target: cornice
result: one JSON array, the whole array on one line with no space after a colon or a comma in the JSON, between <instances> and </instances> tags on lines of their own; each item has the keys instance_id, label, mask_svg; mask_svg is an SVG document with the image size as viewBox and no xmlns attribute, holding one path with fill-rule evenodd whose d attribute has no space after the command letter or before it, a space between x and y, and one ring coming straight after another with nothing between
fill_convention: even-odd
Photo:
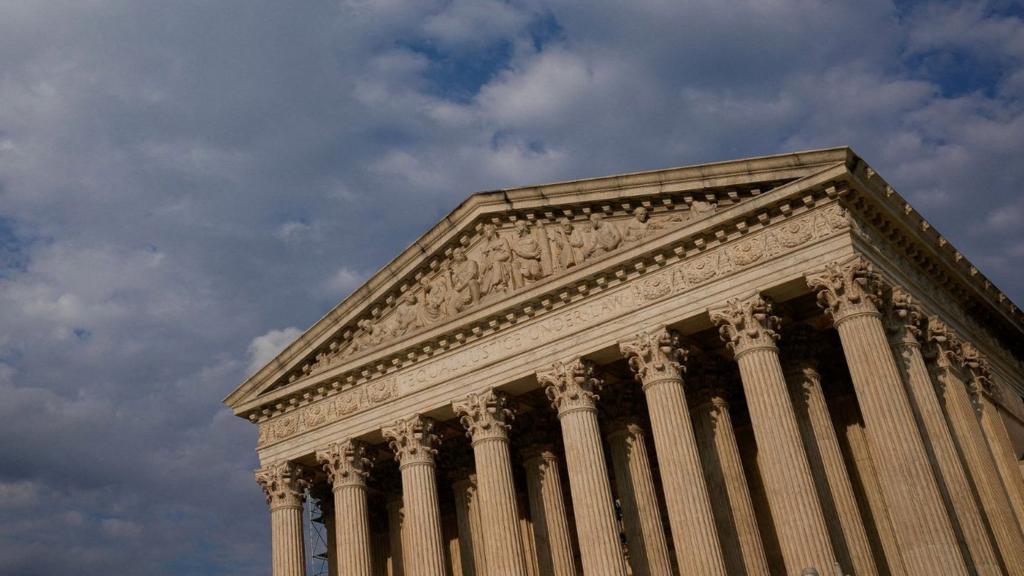
<instances>
[{"instance_id":1,"label":"cornice","mask_svg":"<svg viewBox=\"0 0 1024 576\"><path fill-rule=\"evenodd\" d=\"M421 275L416 269L436 267L439 261L455 247L465 243L465 234L477 231L488 218L505 217L526 219L531 221L557 218L563 209L606 213L628 207L672 202L672 194L684 199L688 193L699 199L706 190L728 202L736 192L729 187L745 187L757 194L757 185L775 181L792 180L836 164L849 161L853 154L846 147L647 172L637 173L474 194L355 291L225 399L226 403L236 409L250 400L256 391L263 391L271 384L308 361L309 354L337 337L340 330L355 323L359 317L395 300L407 286Z\"/></svg>"},{"instance_id":2,"label":"cornice","mask_svg":"<svg viewBox=\"0 0 1024 576\"><path fill-rule=\"evenodd\" d=\"M1000 340L1018 362L1024 358L1024 312L988 279L957 249L864 161L859 160L853 168L850 175L851 193L844 200L856 215L872 228L878 239L863 233L856 234L869 242L871 248L877 250L879 240L900 257L911 263L932 282L941 288L946 295L954 297L961 308Z\"/></svg>"}]
</instances>

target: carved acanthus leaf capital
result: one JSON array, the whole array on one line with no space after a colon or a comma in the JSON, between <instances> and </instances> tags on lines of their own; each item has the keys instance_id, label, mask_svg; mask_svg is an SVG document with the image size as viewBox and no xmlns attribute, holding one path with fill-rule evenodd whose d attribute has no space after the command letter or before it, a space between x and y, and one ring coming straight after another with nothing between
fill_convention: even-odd
<instances>
[{"instance_id":1,"label":"carved acanthus leaf capital","mask_svg":"<svg viewBox=\"0 0 1024 576\"><path fill-rule=\"evenodd\" d=\"M770 302L759 295L743 300L736 298L728 300L725 307L709 310L711 321L718 326L720 335L729 350L737 357L750 350L761 348L775 348L775 342L779 339L778 330L781 320L772 314L772 307Z\"/></svg>"},{"instance_id":2,"label":"carved acanthus leaf capital","mask_svg":"<svg viewBox=\"0 0 1024 576\"><path fill-rule=\"evenodd\" d=\"M979 399L982 393L991 398L994 393L994 383L992 378L991 367L987 359L974 345L969 342L963 342L962 346L963 364L970 376L970 380L968 384L969 389L974 396Z\"/></svg>"},{"instance_id":3,"label":"carved acanthus leaf capital","mask_svg":"<svg viewBox=\"0 0 1024 576\"><path fill-rule=\"evenodd\" d=\"M401 467L414 464L433 464L440 440L434 432L434 421L426 417L415 415L407 418L400 419L391 426L382 428L383 435L388 442L395 455L396 460Z\"/></svg>"},{"instance_id":4,"label":"carved acanthus leaf capital","mask_svg":"<svg viewBox=\"0 0 1024 576\"><path fill-rule=\"evenodd\" d=\"M927 324L927 340L932 345L936 360L936 364L941 368L949 370L959 369L964 366L963 345L960 339L952 329L937 317L930 317Z\"/></svg>"},{"instance_id":5,"label":"carved acanthus leaf capital","mask_svg":"<svg viewBox=\"0 0 1024 576\"><path fill-rule=\"evenodd\" d=\"M886 315L886 327L889 331L895 344L906 346L919 346L923 335L926 322L926 317L921 308L916 302L911 295L901 288L897 286L893 288Z\"/></svg>"},{"instance_id":6,"label":"carved acanthus leaf capital","mask_svg":"<svg viewBox=\"0 0 1024 576\"><path fill-rule=\"evenodd\" d=\"M685 372L688 353L681 345L679 335L674 331L663 328L652 331L642 332L633 338L619 344L620 351L627 357L630 368L645 389L652 384L664 380L679 380Z\"/></svg>"},{"instance_id":7,"label":"carved acanthus leaf capital","mask_svg":"<svg viewBox=\"0 0 1024 576\"><path fill-rule=\"evenodd\" d=\"M307 471L301 466L286 461L268 465L255 471L256 480L263 490L271 510L284 507L292 507L301 508L305 497L305 491L310 485L311 478Z\"/></svg>"},{"instance_id":8,"label":"carved acanthus leaf capital","mask_svg":"<svg viewBox=\"0 0 1024 576\"><path fill-rule=\"evenodd\" d=\"M819 306L832 316L833 322L837 324L852 317L863 314L877 314L880 297L880 285L878 276L868 262L860 257L844 263L836 262L828 263L823 271L807 275L806 280L809 287L816 292Z\"/></svg>"},{"instance_id":9,"label":"carved acanthus leaf capital","mask_svg":"<svg viewBox=\"0 0 1024 576\"><path fill-rule=\"evenodd\" d=\"M499 439L506 440L514 414L512 410L508 408L508 397L503 393L493 390L488 390L483 392L469 394L464 400L453 403L453 408L467 432L473 443L490 439Z\"/></svg>"},{"instance_id":10,"label":"carved acanthus leaf capital","mask_svg":"<svg viewBox=\"0 0 1024 576\"><path fill-rule=\"evenodd\" d=\"M594 364L590 361L585 359L577 359L569 362L555 362L551 369L539 372L536 375L553 407L557 410L560 417L577 410L596 410L596 401L600 398L597 394L603 384L601 380L595 376Z\"/></svg>"},{"instance_id":11,"label":"carved acanthus leaf capital","mask_svg":"<svg viewBox=\"0 0 1024 576\"><path fill-rule=\"evenodd\" d=\"M364 486L372 466L372 462L367 456L367 447L363 442L356 440L346 440L346 441L329 444L325 449L317 451L316 458L327 474L330 482L334 488L345 486Z\"/></svg>"}]
</instances>

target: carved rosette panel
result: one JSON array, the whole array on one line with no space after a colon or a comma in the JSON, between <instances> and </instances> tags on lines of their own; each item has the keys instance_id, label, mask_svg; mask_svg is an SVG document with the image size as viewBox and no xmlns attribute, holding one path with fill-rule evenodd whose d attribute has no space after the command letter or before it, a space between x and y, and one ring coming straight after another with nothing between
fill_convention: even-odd
<instances>
[{"instance_id":1,"label":"carved rosette panel","mask_svg":"<svg viewBox=\"0 0 1024 576\"><path fill-rule=\"evenodd\" d=\"M401 467L418 464L426 464L433 465L440 439L434 432L434 421L426 417L416 415L411 417L400 419L391 426L382 428L383 434Z\"/></svg>"},{"instance_id":2,"label":"carved rosette panel","mask_svg":"<svg viewBox=\"0 0 1024 576\"><path fill-rule=\"evenodd\" d=\"M779 337L778 330L781 320L772 314L772 307L770 302L759 295L743 300L736 298L728 300L725 306L709 311L711 321L719 327L719 333L727 348L737 357L749 351L764 348L776 349L776 341Z\"/></svg>"},{"instance_id":3,"label":"carved rosette panel","mask_svg":"<svg viewBox=\"0 0 1024 576\"><path fill-rule=\"evenodd\" d=\"M346 440L346 441L329 444L325 449L317 451L316 458L327 474L330 482L335 489L344 486L365 486L366 480L372 467L372 462L367 456L367 447L363 442L356 440Z\"/></svg>"},{"instance_id":4,"label":"carved rosette panel","mask_svg":"<svg viewBox=\"0 0 1024 576\"><path fill-rule=\"evenodd\" d=\"M645 389L651 385L663 380L680 380L685 372L688 353L681 345L679 333L662 328L652 331L642 332L635 337L619 344L620 351L627 357L629 365L635 376Z\"/></svg>"},{"instance_id":5,"label":"carved rosette panel","mask_svg":"<svg viewBox=\"0 0 1024 576\"><path fill-rule=\"evenodd\" d=\"M268 465L255 471L256 480L263 490L271 510L286 507L301 508L303 504L305 493L310 484L310 477L305 469L298 465L286 461Z\"/></svg>"},{"instance_id":6,"label":"carved rosette panel","mask_svg":"<svg viewBox=\"0 0 1024 576\"><path fill-rule=\"evenodd\" d=\"M470 394L464 400L453 403L453 408L473 444L488 440L507 440L514 414L512 410L508 408L508 397L503 393L491 389L483 392Z\"/></svg>"},{"instance_id":7,"label":"carved rosette panel","mask_svg":"<svg viewBox=\"0 0 1024 576\"><path fill-rule=\"evenodd\" d=\"M926 318L921 308L916 302L911 295L901 288L897 286L893 288L886 312L885 323L893 344L904 347L914 347L919 346L924 330Z\"/></svg>"},{"instance_id":8,"label":"carved rosette panel","mask_svg":"<svg viewBox=\"0 0 1024 576\"><path fill-rule=\"evenodd\" d=\"M551 369L536 373L539 383L545 388L545 393L560 417L578 410L596 411L596 403L599 398L597 394L603 383L595 374L594 364L590 361L585 359L578 359L568 362L555 362Z\"/></svg>"},{"instance_id":9,"label":"carved rosette panel","mask_svg":"<svg viewBox=\"0 0 1024 576\"><path fill-rule=\"evenodd\" d=\"M844 263L834 262L827 264L825 270L805 276L808 286L817 293L818 304L831 316L835 325L860 314L878 314L878 304L880 300L880 284L878 275L867 261L860 257Z\"/></svg>"}]
</instances>

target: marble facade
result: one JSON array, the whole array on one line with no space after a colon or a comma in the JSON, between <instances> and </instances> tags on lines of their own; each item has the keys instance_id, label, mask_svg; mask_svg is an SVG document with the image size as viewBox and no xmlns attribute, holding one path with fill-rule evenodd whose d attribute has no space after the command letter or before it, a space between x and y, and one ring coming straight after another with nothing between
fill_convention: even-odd
<instances>
[{"instance_id":1,"label":"marble facade","mask_svg":"<svg viewBox=\"0 0 1024 576\"><path fill-rule=\"evenodd\" d=\"M1019 461L1024 448L1024 314L854 152L837 148L475 194L397 257L224 400L236 413L259 427L257 480L268 496L273 576L306 575L302 511L309 497L319 498L328 514L330 575L390 576L804 575L1024 574L1024 480Z\"/></svg>"}]
</instances>

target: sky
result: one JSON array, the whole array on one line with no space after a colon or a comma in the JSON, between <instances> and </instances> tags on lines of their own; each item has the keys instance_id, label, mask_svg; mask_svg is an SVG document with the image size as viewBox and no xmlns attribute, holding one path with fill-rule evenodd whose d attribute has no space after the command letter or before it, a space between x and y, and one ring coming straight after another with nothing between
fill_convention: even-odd
<instances>
[{"instance_id":1,"label":"sky","mask_svg":"<svg viewBox=\"0 0 1024 576\"><path fill-rule=\"evenodd\" d=\"M256 427L232 415L220 399L473 191L849 144L1018 304L1024 304L1024 160L1024 9L1013 2L925 2L777 0L699 1L303 0L0 0L0 575L269 575L269 513L254 481Z\"/></svg>"}]
</instances>

